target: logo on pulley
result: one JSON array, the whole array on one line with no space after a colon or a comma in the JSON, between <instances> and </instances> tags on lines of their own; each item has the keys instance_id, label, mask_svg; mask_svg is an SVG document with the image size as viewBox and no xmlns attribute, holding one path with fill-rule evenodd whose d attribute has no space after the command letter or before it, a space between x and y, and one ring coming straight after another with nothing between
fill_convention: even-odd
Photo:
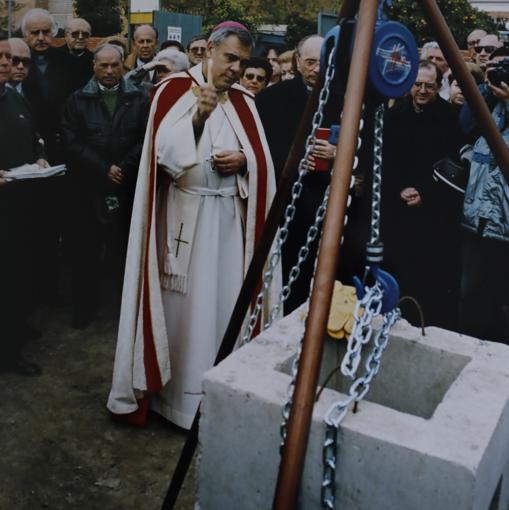
<instances>
[{"instance_id":1,"label":"logo on pulley","mask_svg":"<svg viewBox=\"0 0 509 510\"><path fill-rule=\"evenodd\" d=\"M412 69L411 59L409 55L407 46L396 39L391 37L387 39L376 49L377 63L378 70L385 80L395 85L403 83L408 77Z\"/></svg>"}]
</instances>

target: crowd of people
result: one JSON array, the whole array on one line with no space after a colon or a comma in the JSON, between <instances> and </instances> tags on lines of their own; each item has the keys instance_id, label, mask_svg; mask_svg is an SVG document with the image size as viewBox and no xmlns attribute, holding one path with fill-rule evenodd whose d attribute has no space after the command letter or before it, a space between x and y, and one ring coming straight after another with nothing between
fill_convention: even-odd
<instances>
[{"instance_id":1,"label":"crowd of people","mask_svg":"<svg viewBox=\"0 0 509 510\"><path fill-rule=\"evenodd\" d=\"M3 220L0 230L0 263L3 275L0 290L0 370L34 376L42 369L22 356L24 343L41 335L29 322L36 307L62 305L62 265L69 265L71 278L72 327L85 330L97 316L106 280L120 320L113 384L107 407L115 414L142 421L149 405L182 427L189 428L199 400L201 374L212 365L298 128L303 109L320 72L321 35L309 34L292 50L271 46L255 57L253 37L241 23L223 22L208 35L196 35L184 46L176 40L160 43L156 28L141 24L133 32L131 53L124 37L110 36L91 49L92 26L84 19L71 19L66 26L63 46L55 45L58 28L50 12L34 8L22 17L20 38L0 38L0 209ZM403 294L413 296L421 305L426 323L497 341L509 342L509 293L504 283L509 245L509 188L436 41L423 44L416 80L408 96L387 102L384 124L382 236L385 244L385 266L397 277ZM316 138L283 252L282 281L287 284L330 180L330 169L337 152L334 139ZM497 37L478 28L467 37L465 58L505 140L509 142L509 85L504 80L490 81L492 66L509 66L509 50ZM338 277L346 283L363 270L369 219L373 134L365 127ZM318 244L316 239L285 304L285 314L297 308L308 296ZM434 164L447 159L471 169L466 191L436 176ZM41 169L65 163L66 175L24 180L9 177L14 168L34 163ZM343 98L336 89L325 108L323 128L339 125ZM276 297L282 285L276 272L269 294ZM367 100L366 126L370 126L370 105ZM146 401L146 393L158 396Z\"/></svg>"}]
</instances>

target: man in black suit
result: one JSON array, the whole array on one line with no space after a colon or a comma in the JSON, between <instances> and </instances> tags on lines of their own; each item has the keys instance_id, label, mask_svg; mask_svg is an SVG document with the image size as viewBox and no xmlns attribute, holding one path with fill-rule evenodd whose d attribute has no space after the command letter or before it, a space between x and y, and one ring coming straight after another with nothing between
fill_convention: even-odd
<instances>
[{"instance_id":1,"label":"man in black suit","mask_svg":"<svg viewBox=\"0 0 509 510\"><path fill-rule=\"evenodd\" d=\"M93 74L93 54L87 47L92 31L90 24L85 19L79 18L74 18L69 21L65 30L65 38L66 44L59 48L66 59L73 81L72 91L76 90L84 86L91 78Z\"/></svg>"},{"instance_id":2,"label":"man in black suit","mask_svg":"<svg viewBox=\"0 0 509 510\"><path fill-rule=\"evenodd\" d=\"M296 61L299 73L294 79L285 81L264 90L257 96L256 103L267 138L274 164L277 181L280 176L289 153L309 95L317 79L320 69L320 50L324 39L318 35L312 35L305 38L298 44ZM305 243L308 229L314 222L316 211L323 199L324 193L330 181L329 170L322 172L315 171L315 156L332 162L335 156L335 147L326 140L317 140L314 152L309 161L310 173L303 179L304 191L296 205L296 214L291 224L287 241L283 248L283 274L284 284L288 282L289 273L293 265L297 262L299 249ZM307 260L302 266L299 280L294 283L291 294L285 304L285 312L289 313L305 301L308 296L318 244L318 238L312 245ZM339 123L340 109L336 107L327 109L323 125L325 127Z\"/></svg>"},{"instance_id":3,"label":"man in black suit","mask_svg":"<svg viewBox=\"0 0 509 510\"><path fill-rule=\"evenodd\" d=\"M53 165L63 163L64 159L59 131L61 112L64 102L72 91L73 83L71 72L62 52L52 47L51 43L58 30L57 24L49 12L43 9L32 9L26 13L21 22L21 29L25 39L31 50L32 63L29 75L25 81L25 96L31 106L37 129L43 140L49 163ZM39 185L39 191L35 197L40 214L35 219L38 223L38 238L33 241L39 248L39 260L41 269L36 286L39 302L56 305L60 300L58 289L60 248L63 226L63 202L65 194L65 180L52 178Z\"/></svg>"}]
</instances>

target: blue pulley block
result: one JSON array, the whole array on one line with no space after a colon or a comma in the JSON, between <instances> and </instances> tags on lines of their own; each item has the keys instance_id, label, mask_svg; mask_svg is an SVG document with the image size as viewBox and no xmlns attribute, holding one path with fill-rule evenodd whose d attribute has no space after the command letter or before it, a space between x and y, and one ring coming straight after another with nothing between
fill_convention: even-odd
<instances>
[{"instance_id":1,"label":"blue pulley block","mask_svg":"<svg viewBox=\"0 0 509 510\"><path fill-rule=\"evenodd\" d=\"M383 293L381 313L385 314L391 311L397 307L400 299L400 291L399 286L395 278L389 273L380 269L378 266L371 266L370 270L375 280L382 286ZM354 276L354 285L356 289L357 298L360 300L364 297L365 293L364 285L360 278Z\"/></svg>"},{"instance_id":2,"label":"blue pulley block","mask_svg":"<svg viewBox=\"0 0 509 510\"><path fill-rule=\"evenodd\" d=\"M392 21L379 21L376 25L372 50L369 64L368 75L371 86L378 94L388 99L401 97L408 93L413 85L417 76L419 59L418 50L414 37L408 29L400 23Z\"/></svg>"},{"instance_id":3,"label":"blue pulley block","mask_svg":"<svg viewBox=\"0 0 509 510\"><path fill-rule=\"evenodd\" d=\"M334 61L336 58L336 53L339 46L341 30L341 25L336 25L325 35L323 44L322 45L320 53L320 72L324 75L326 70L329 56L329 47L334 53Z\"/></svg>"}]
</instances>

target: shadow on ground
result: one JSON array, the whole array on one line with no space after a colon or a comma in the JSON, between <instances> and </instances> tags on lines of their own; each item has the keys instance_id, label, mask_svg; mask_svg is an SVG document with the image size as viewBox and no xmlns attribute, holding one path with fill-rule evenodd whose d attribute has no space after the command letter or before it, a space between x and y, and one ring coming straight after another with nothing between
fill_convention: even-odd
<instances>
[{"instance_id":1,"label":"shadow on ground","mask_svg":"<svg viewBox=\"0 0 509 510\"><path fill-rule=\"evenodd\" d=\"M8 374L0 374L0 474L1 478L0 509L27 510L46 508L53 510L159 510L187 433L152 414L148 426L142 429L122 426L112 422L105 407L110 385L116 339L117 320L104 317L97 319L85 332L70 329L70 310L64 308L59 310L45 310L40 320L44 336L26 347L27 357L40 364L44 372L40 378L26 378ZM195 497L195 469L189 475L176 508L180 510L192 510Z\"/></svg>"}]
</instances>

